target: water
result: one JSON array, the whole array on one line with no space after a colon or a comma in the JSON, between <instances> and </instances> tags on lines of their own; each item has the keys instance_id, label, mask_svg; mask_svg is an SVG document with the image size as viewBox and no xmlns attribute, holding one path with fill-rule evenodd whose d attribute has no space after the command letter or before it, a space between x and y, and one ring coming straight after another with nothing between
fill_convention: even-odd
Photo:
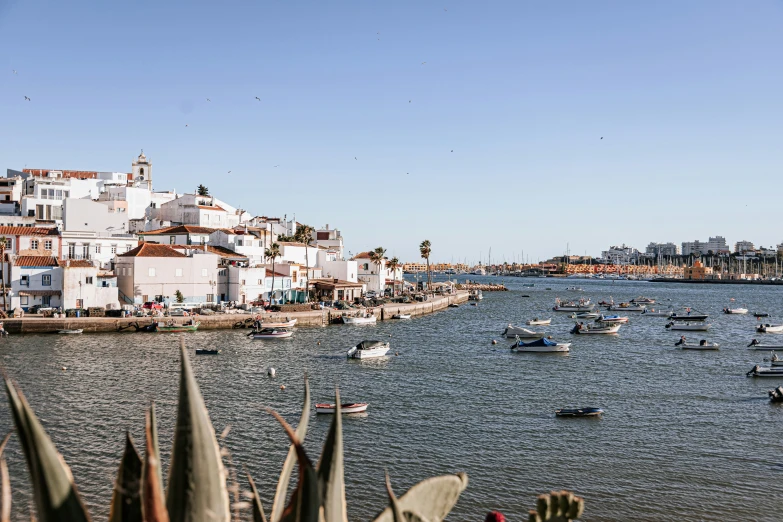
<instances>
[{"instance_id":1,"label":"water","mask_svg":"<svg viewBox=\"0 0 783 522\"><path fill-rule=\"evenodd\" d=\"M328 401L338 384L344 399L370 402L367 416L344 419L347 494L350 520L368 520L386 505L382 474L388 469L397 494L429 475L467 471L470 481L450 519L480 521L489 509L499 509L515 520L524 519L539 492L567 488L586 498L586 520L733 519L776 520L777 485L783 477L782 444L783 408L769 404L765 392L783 382L745 378L744 373L766 355L744 349L754 335L752 316L724 316L718 312L729 303L772 314L771 322L783 317L783 293L776 287L656 284L636 282L485 278L509 285L511 292L487 293L478 307L466 305L405 322L298 329L292 340L250 341L239 331L200 332L186 335L188 348L221 346L223 355L191 358L217 433L232 425L226 444L236 462L246 465L257 480L264 503L269 506L287 447L283 431L263 409L271 406L293 423L299 420L303 373L308 373L314 401ZM163 462L168 462L178 385L177 336L157 334L107 334L76 336L14 336L0 341L0 357L8 373L17 380L68 463L95 519L106 516L126 428L142 447L144 412L149 399L157 402ZM690 335L722 343L719 352L679 351L672 346L681 334L664 330L665 319L634 314L617 336L572 336L567 333L572 323L566 314L549 312L555 297L570 298L580 295L564 289L576 283L596 302L613 295L615 302L641 295L660 299L656 307L690 305L711 315L713 330ZM570 355L510 354L505 340L491 347L507 323L553 316L551 327L540 327L558 339L574 339ZM15 494L15 519L21 519L28 510L27 479L19 444L13 438L7 450ZM388 339L391 334L392 356L382 360L349 361L343 356L348 347L365 338ZM316 461L331 418L313 415L305 447ZM603 419L557 419L552 412L558 407L599 406L607 411ZM5 400L0 402L0 433L12 425ZM278 369L275 380L265 376L269 365Z\"/></svg>"}]
</instances>

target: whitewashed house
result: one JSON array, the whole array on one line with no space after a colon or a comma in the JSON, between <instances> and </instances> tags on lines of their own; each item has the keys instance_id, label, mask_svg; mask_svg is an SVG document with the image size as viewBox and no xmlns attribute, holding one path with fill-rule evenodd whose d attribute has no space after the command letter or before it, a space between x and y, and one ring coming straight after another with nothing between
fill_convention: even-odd
<instances>
[{"instance_id":1,"label":"whitewashed house","mask_svg":"<svg viewBox=\"0 0 783 522\"><path fill-rule=\"evenodd\" d=\"M111 284L111 277L107 277L104 272L103 277L99 277L100 270L96 265L87 260L67 260L60 263L62 272L62 301L64 309L99 307L109 309L117 309L119 305L118 296L118 289L116 284Z\"/></svg>"},{"instance_id":2,"label":"whitewashed house","mask_svg":"<svg viewBox=\"0 0 783 522\"><path fill-rule=\"evenodd\" d=\"M344 247L342 235L339 230L334 229L330 229L328 224L322 229L316 230L314 236L315 244L320 247L324 247L329 250L337 252L337 259L340 260L344 259Z\"/></svg>"},{"instance_id":3,"label":"whitewashed house","mask_svg":"<svg viewBox=\"0 0 783 522\"><path fill-rule=\"evenodd\" d=\"M267 270L263 267L251 267L229 266L225 268L226 276L226 289L225 293L221 295L221 301L234 301L242 304L247 303L264 300L266 291L266 280Z\"/></svg>"},{"instance_id":4,"label":"whitewashed house","mask_svg":"<svg viewBox=\"0 0 783 522\"><path fill-rule=\"evenodd\" d=\"M154 230L140 232L137 234L142 241L162 244L175 245L205 245L210 243L210 236L216 231L213 228L190 225L177 225Z\"/></svg>"},{"instance_id":5,"label":"whitewashed house","mask_svg":"<svg viewBox=\"0 0 783 522\"><path fill-rule=\"evenodd\" d=\"M150 219L162 222L169 222L173 225L192 225L215 228L232 228L238 225L240 221L241 211L212 196L200 196L193 194L183 194L170 201L161 204L159 208L151 208L149 214Z\"/></svg>"},{"instance_id":6,"label":"whitewashed house","mask_svg":"<svg viewBox=\"0 0 783 522\"><path fill-rule=\"evenodd\" d=\"M34 305L44 307L62 307L62 270L55 256L47 255L23 255L12 257L10 277L10 286L8 294L11 310L20 307L27 312Z\"/></svg>"},{"instance_id":7,"label":"whitewashed house","mask_svg":"<svg viewBox=\"0 0 783 522\"><path fill-rule=\"evenodd\" d=\"M318 248L314 246L308 246L303 243L291 242L278 242L281 254L280 259L285 262L293 263L310 267L315 267L317 263Z\"/></svg>"},{"instance_id":8,"label":"whitewashed house","mask_svg":"<svg viewBox=\"0 0 783 522\"><path fill-rule=\"evenodd\" d=\"M374 291L381 294L384 292L386 285L386 276L387 272L385 267L386 263L385 259L381 260L380 266L370 260L370 252L363 252L354 256L354 261L358 262L358 273L357 277L359 282L365 283L366 287L366 291Z\"/></svg>"},{"instance_id":9,"label":"whitewashed house","mask_svg":"<svg viewBox=\"0 0 783 522\"><path fill-rule=\"evenodd\" d=\"M139 242L133 234L118 234L91 232L84 232L62 232L61 236L62 246L59 257L60 261L71 260L85 260L94 261L99 268L109 269L116 255L125 253L137 247Z\"/></svg>"}]
</instances>

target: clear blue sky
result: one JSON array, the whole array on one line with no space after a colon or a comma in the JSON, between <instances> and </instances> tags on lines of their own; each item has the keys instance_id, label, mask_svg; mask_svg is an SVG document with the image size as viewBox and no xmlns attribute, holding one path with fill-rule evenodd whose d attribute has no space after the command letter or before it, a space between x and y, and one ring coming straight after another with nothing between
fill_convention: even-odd
<instances>
[{"instance_id":1,"label":"clear blue sky","mask_svg":"<svg viewBox=\"0 0 783 522\"><path fill-rule=\"evenodd\" d=\"M685 241L723 234L731 243L744 238L766 246L783 241L779 215L783 148L783 4L779 1L416 2L56 2L0 0L0 166L126 171L141 147L152 160L156 188L190 192L201 182L220 198L258 214L289 215L318 227L328 223L341 229L353 253L381 245L402 259L417 260L420 240L431 239L434 260L476 260L491 247L494 261L526 256L534 260L565 252L597 254L610 244L627 243L642 249L650 241Z\"/></svg>"}]
</instances>

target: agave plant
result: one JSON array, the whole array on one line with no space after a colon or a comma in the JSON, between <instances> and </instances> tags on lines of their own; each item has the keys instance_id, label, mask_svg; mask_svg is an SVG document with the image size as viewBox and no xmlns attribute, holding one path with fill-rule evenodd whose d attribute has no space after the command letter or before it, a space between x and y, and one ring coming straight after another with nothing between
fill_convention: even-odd
<instances>
[{"instance_id":1,"label":"agave plant","mask_svg":"<svg viewBox=\"0 0 783 522\"><path fill-rule=\"evenodd\" d=\"M232 519L226 472L217 439L185 349L182 344L178 408L167 487L164 493L159 454L154 403L149 407L146 418L144 454L142 459L129 433L125 438L125 449L119 466L110 507L109 522L228 522ZM303 448L310 412L310 391L305 377L304 404L300 421L295 431L276 411L268 410L277 418L291 442L277 485L271 510L267 518L253 479L247 474L250 502L234 502L235 520L247 515L255 522L347 522L343 460L343 443L339 392L335 393L337 408L318 462L314 465ZM41 522L88 522L90 516L80 496L69 468L44 430L18 386L5 377L5 385L14 423L29 471L37 520ZM417 484L398 499L394 495L387 475L387 483L390 505L377 516L376 522L442 521L451 510L467 485L467 476L461 473L430 478ZM2 455L8 435L0 444L0 522L10 521L11 496L7 467ZM298 465L298 481L286 504L290 479L294 465Z\"/></svg>"}]
</instances>

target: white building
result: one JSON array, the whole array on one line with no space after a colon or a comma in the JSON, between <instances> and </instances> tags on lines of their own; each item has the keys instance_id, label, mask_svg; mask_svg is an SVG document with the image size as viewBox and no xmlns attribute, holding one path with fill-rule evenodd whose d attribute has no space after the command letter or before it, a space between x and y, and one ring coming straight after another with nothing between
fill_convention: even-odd
<instances>
[{"instance_id":1,"label":"white building","mask_svg":"<svg viewBox=\"0 0 783 522\"><path fill-rule=\"evenodd\" d=\"M118 297L118 289L116 285L116 278L108 277L103 273L103 277L99 277L100 270L92 262L85 260L68 260L60 263L62 274L62 306L64 310L76 308L86 309L92 307L97 307L116 310L119 306Z\"/></svg>"},{"instance_id":2,"label":"white building","mask_svg":"<svg viewBox=\"0 0 783 522\"><path fill-rule=\"evenodd\" d=\"M62 248L58 257L62 260L87 260L94 261L99 268L109 269L116 255L125 253L137 247L139 242L135 235L118 233L118 234L81 231L66 231L61 233Z\"/></svg>"},{"instance_id":3,"label":"white building","mask_svg":"<svg viewBox=\"0 0 783 522\"><path fill-rule=\"evenodd\" d=\"M339 230L334 229L330 229L328 224L322 229L316 230L315 235L315 243L320 247L324 247L329 250L335 251L337 254L337 259L341 260L344 259L344 248L343 239Z\"/></svg>"},{"instance_id":4,"label":"white building","mask_svg":"<svg viewBox=\"0 0 783 522\"><path fill-rule=\"evenodd\" d=\"M55 256L32 256L24 255L12 257L10 277L10 286L7 281L10 310L20 307L27 312L32 306L51 307L62 307L62 271Z\"/></svg>"},{"instance_id":5,"label":"white building","mask_svg":"<svg viewBox=\"0 0 783 522\"><path fill-rule=\"evenodd\" d=\"M666 243L659 243L651 242L647 247L645 253L652 256L667 256L671 257L679 255L680 251L679 247L675 244L670 242Z\"/></svg>"},{"instance_id":6,"label":"white building","mask_svg":"<svg viewBox=\"0 0 783 522\"><path fill-rule=\"evenodd\" d=\"M637 249L624 244L620 246L612 246L607 250L602 252L601 260L607 264L622 265L631 264L637 261L640 253Z\"/></svg>"},{"instance_id":7,"label":"white building","mask_svg":"<svg viewBox=\"0 0 783 522\"><path fill-rule=\"evenodd\" d=\"M151 208L149 216L152 221L163 223L168 222L174 225L192 225L215 228L232 228L238 225L240 221L240 212L235 208L211 196L200 196L193 194L184 194L163 204L158 208Z\"/></svg>"},{"instance_id":8,"label":"white building","mask_svg":"<svg viewBox=\"0 0 783 522\"><path fill-rule=\"evenodd\" d=\"M235 301L242 304L251 302L260 301L265 299L267 270L263 267L251 267L229 266L224 269L226 281L226 288L225 292L221 294L221 301Z\"/></svg>"},{"instance_id":9,"label":"white building","mask_svg":"<svg viewBox=\"0 0 783 522\"><path fill-rule=\"evenodd\" d=\"M279 242L281 256L280 259L285 262L294 263L304 266L312 267L316 266L317 260L318 248L313 246L308 246L303 243L289 242Z\"/></svg>"},{"instance_id":10,"label":"white building","mask_svg":"<svg viewBox=\"0 0 783 522\"><path fill-rule=\"evenodd\" d=\"M213 246L225 248L247 257L251 265L263 264L265 260L265 250L269 245L271 234L264 230L254 227L240 227L232 229L222 229L214 231L209 237L209 244Z\"/></svg>"},{"instance_id":11,"label":"white building","mask_svg":"<svg viewBox=\"0 0 783 522\"><path fill-rule=\"evenodd\" d=\"M124 233L128 231L128 215L126 201L109 201L110 205L86 199L77 199L69 198L64 201L63 210L63 230L71 232L82 231L88 231L108 233Z\"/></svg>"},{"instance_id":12,"label":"white building","mask_svg":"<svg viewBox=\"0 0 783 522\"><path fill-rule=\"evenodd\" d=\"M152 192L142 187L116 186L107 186L104 191L99 194L98 201L111 207L116 202L125 202L125 207L127 210L128 219L144 219L148 210L152 203Z\"/></svg>"},{"instance_id":13,"label":"white building","mask_svg":"<svg viewBox=\"0 0 783 522\"><path fill-rule=\"evenodd\" d=\"M8 177L0 180L0 214L5 215L14 215L21 213L21 200L23 189L24 181L21 176L13 176L9 175Z\"/></svg>"},{"instance_id":14,"label":"white building","mask_svg":"<svg viewBox=\"0 0 783 522\"><path fill-rule=\"evenodd\" d=\"M346 260L338 259L338 255L336 252L319 249L317 266L322 270L322 277L328 279L335 279L342 281L353 283L358 282L359 262L355 260Z\"/></svg>"},{"instance_id":15,"label":"white building","mask_svg":"<svg viewBox=\"0 0 783 522\"><path fill-rule=\"evenodd\" d=\"M693 255L703 255L708 254L710 250L715 254L726 254L730 253L730 249L726 242L725 238L721 236L717 236L715 237L710 237L707 242L702 242L698 240L682 243L682 255L686 256Z\"/></svg>"},{"instance_id":16,"label":"white building","mask_svg":"<svg viewBox=\"0 0 783 522\"><path fill-rule=\"evenodd\" d=\"M354 260L358 263L357 277L359 282L365 283L366 291L374 291L381 294L384 292L386 285L386 260L382 258L380 266L370 260L370 252L363 252L354 256Z\"/></svg>"},{"instance_id":17,"label":"white building","mask_svg":"<svg viewBox=\"0 0 783 522\"><path fill-rule=\"evenodd\" d=\"M138 235L142 241L173 245L207 245L210 241L210 237L216 230L212 228L190 225L177 225L149 231L139 232Z\"/></svg>"},{"instance_id":18,"label":"white building","mask_svg":"<svg viewBox=\"0 0 783 522\"><path fill-rule=\"evenodd\" d=\"M735 252L738 253L755 252L755 247L753 243L749 241L742 240L735 243Z\"/></svg>"}]
</instances>

